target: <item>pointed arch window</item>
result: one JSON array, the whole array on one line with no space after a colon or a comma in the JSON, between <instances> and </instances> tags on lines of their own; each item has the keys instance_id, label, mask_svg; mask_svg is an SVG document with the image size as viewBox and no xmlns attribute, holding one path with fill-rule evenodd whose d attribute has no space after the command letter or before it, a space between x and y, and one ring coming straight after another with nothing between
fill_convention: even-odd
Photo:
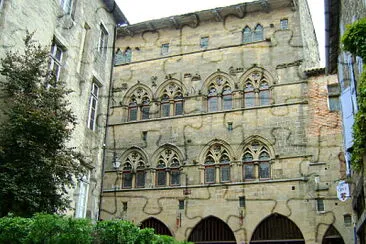
<instances>
[{"instance_id":1,"label":"pointed arch window","mask_svg":"<svg viewBox=\"0 0 366 244\"><path fill-rule=\"evenodd\" d=\"M264 40L264 36L263 29L262 25L259 24L255 27L253 35L253 40L254 42L259 41L260 41Z\"/></svg>"},{"instance_id":2,"label":"pointed arch window","mask_svg":"<svg viewBox=\"0 0 366 244\"><path fill-rule=\"evenodd\" d=\"M156 185L159 186L166 186L166 180L167 176L166 171L166 165L163 160L159 160L159 161L156 168Z\"/></svg>"},{"instance_id":3,"label":"pointed arch window","mask_svg":"<svg viewBox=\"0 0 366 244\"><path fill-rule=\"evenodd\" d=\"M125 163L123 167L122 176L122 187L125 188L132 188L133 175L132 172L132 167L130 163Z\"/></svg>"},{"instance_id":4,"label":"pointed arch window","mask_svg":"<svg viewBox=\"0 0 366 244\"><path fill-rule=\"evenodd\" d=\"M178 93L174 98L174 114L177 115L183 115L183 95L180 93Z\"/></svg>"},{"instance_id":5,"label":"pointed arch window","mask_svg":"<svg viewBox=\"0 0 366 244\"><path fill-rule=\"evenodd\" d=\"M141 115L141 119L144 120L149 119L150 117L150 99L148 97L144 97L142 100Z\"/></svg>"},{"instance_id":6,"label":"pointed arch window","mask_svg":"<svg viewBox=\"0 0 366 244\"><path fill-rule=\"evenodd\" d=\"M270 88L269 83L267 78L263 73L258 71L254 71L249 75L245 81L244 86L244 107L248 108L258 106L265 106L270 105L271 101L270 94Z\"/></svg>"},{"instance_id":7,"label":"pointed arch window","mask_svg":"<svg viewBox=\"0 0 366 244\"><path fill-rule=\"evenodd\" d=\"M230 171L231 169L231 162L230 157L226 148L220 144L213 144L206 155L204 166L205 168L205 183L216 183L216 171L218 172L217 177L219 177L218 181L222 182L220 183L229 182L231 179Z\"/></svg>"},{"instance_id":8,"label":"pointed arch window","mask_svg":"<svg viewBox=\"0 0 366 244\"><path fill-rule=\"evenodd\" d=\"M138 109L136 100L133 98L132 98L128 106L128 120L131 121L136 121L137 119L137 113Z\"/></svg>"},{"instance_id":9,"label":"pointed arch window","mask_svg":"<svg viewBox=\"0 0 366 244\"><path fill-rule=\"evenodd\" d=\"M139 188L143 188L145 187L146 173L145 164L143 162L139 162L137 167L136 168L136 187Z\"/></svg>"},{"instance_id":10,"label":"pointed arch window","mask_svg":"<svg viewBox=\"0 0 366 244\"><path fill-rule=\"evenodd\" d=\"M242 36L242 42L245 43L251 43L252 41L252 33L251 29L247 26L243 29Z\"/></svg>"},{"instance_id":11,"label":"pointed arch window","mask_svg":"<svg viewBox=\"0 0 366 244\"><path fill-rule=\"evenodd\" d=\"M213 112L218 111L218 93L216 88L212 85L211 85L208 91L208 112Z\"/></svg>"},{"instance_id":12,"label":"pointed arch window","mask_svg":"<svg viewBox=\"0 0 366 244\"><path fill-rule=\"evenodd\" d=\"M223 109L226 110L231 110L233 106L232 103L232 92L230 86L226 85L223 89L222 98L223 96Z\"/></svg>"},{"instance_id":13,"label":"pointed arch window","mask_svg":"<svg viewBox=\"0 0 366 244\"><path fill-rule=\"evenodd\" d=\"M215 163L214 159L210 156L207 156L205 162L205 183L215 183Z\"/></svg>"},{"instance_id":14,"label":"pointed arch window","mask_svg":"<svg viewBox=\"0 0 366 244\"><path fill-rule=\"evenodd\" d=\"M270 165L271 158L268 149L265 145L258 141L254 141L244 149L244 153L242 157L243 169L243 181L250 180L258 179L265 180L271 178L271 163Z\"/></svg>"},{"instance_id":15,"label":"pointed arch window","mask_svg":"<svg viewBox=\"0 0 366 244\"><path fill-rule=\"evenodd\" d=\"M169 96L166 94L164 94L161 99L161 117L169 117L170 115L170 105Z\"/></svg>"},{"instance_id":16,"label":"pointed arch window","mask_svg":"<svg viewBox=\"0 0 366 244\"><path fill-rule=\"evenodd\" d=\"M229 182L230 180L230 160L228 156L224 154L220 159L220 181L223 182Z\"/></svg>"}]
</instances>

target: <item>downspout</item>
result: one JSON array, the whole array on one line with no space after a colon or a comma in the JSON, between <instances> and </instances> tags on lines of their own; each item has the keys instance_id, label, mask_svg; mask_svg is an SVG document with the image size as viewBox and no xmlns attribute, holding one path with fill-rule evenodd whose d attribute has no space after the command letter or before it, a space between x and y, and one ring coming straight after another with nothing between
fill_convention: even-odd
<instances>
[{"instance_id":1,"label":"downspout","mask_svg":"<svg viewBox=\"0 0 366 244\"><path fill-rule=\"evenodd\" d=\"M109 90L108 92L107 111L105 129L105 133L103 143L102 164L101 186L100 193L99 201L98 214L98 220L102 220L100 218L102 202L103 187L105 170L106 152L106 148L108 129L109 116L110 112L109 110L110 108L110 99L112 95L113 83L113 72L114 66L115 52L114 54L116 40L117 36L117 28L118 24L117 23L114 27L114 33L112 49L112 56L110 74Z\"/></svg>"}]
</instances>

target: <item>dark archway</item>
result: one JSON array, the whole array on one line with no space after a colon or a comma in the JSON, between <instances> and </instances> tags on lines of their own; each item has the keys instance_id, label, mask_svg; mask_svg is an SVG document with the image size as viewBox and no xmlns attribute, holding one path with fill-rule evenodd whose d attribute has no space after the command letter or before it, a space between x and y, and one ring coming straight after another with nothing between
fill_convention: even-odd
<instances>
[{"instance_id":1,"label":"dark archway","mask_svg":"<svg viewBox=\"0 0 366 244\"><path fill-rule=\"evenodd\" d=\"M200 221L194 228L189 236L188 241L193 242L196 244L212 244L216 243L225 244L232 244L236 243L235 237L233 232L227 224L223 221L216 217L210 216Z\"/></svg>"},{"instance_id":2,"label":"dark archway","mask_svg":"<svg viewBox=\"0 0 366 244\"><path fill-rule=\"evenodd\" d=\"M141 229L148 228L152 228L154 229L156 234L163 235L173 236L172 235L172 234L168 228L164 223L159 220L155 218L152 217L147 219L142 222L141 223L140 227Z\"/></svg>"},{"instance_id":3,"label":"dark archway","mask_svg":"<svg viewBox=\"0 0 366 244\"><path fill-rule=\"evenodd\" d=\"M305 244L303 236L300 230L295 223L286 217L282 215L278 214L273 214L263 220L256 228L251 239L250 243L253 244L275 243L276 244Z\"/></svg>"},{"instance_id":4,"label":"dark archway","mask_svg":"<svg viewBox=\"0 0 366 244\"><path fill-rule=\"evenodd\" d=\"M322 243L323 244L344 244L344 241L342 237L335 227L332 225L330 225L323 238Z\"/></svg>"}]
</instances>

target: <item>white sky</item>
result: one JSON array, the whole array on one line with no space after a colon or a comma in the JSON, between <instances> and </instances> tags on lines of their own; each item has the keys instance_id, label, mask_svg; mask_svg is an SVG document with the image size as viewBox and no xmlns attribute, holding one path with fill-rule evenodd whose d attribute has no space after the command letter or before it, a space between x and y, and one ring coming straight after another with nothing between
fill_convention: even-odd
<instances>
[{"instance_id":1,"label":"white sky","mask_svg":"<svg viewBox=\"0 0 366 244\"><path fill-rule=\"evenodd\" d=\"M210 9L218 7L222 7L239 3L251 1L252 0L174 0L116 0L117 3L129 22L132 24L148 20L155 19L194 12L207 9ZM324 66L324 57L325 53L324 48L325 44L324 35L325 30L324 23L324 0L308 0L309 5L318 40L320 50L321 66Z\"/></svg>"}]
</instances>

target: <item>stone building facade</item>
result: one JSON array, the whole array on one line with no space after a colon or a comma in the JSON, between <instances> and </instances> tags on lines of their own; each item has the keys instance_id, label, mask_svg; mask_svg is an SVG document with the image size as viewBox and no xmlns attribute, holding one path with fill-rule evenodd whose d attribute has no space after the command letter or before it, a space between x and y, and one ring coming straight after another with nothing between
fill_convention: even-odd
<instances>
[{"instance_id":1,"label":"stone building facade","mask_svg":"<svg viewBox=\"0 0 366 244\"><path fill-rule=\"evenodd\" d=\"M154 227L158 233L171 235L180 240L188 240L197 243L267 243L271 241L298 243L352 243L353 228L351 224L352 211L350 201L342 202L337 199L336 185L345 175L341 116L330 100L330 87L338 84L336 76L325 76L324 69L314 68L318 66L318 54L314 31L307 4L305 0L269 0L252 2L149 21L119 28L116 43L116 56L109 110L101 212L101 219L121 218L140 223L142 227Z\"/></svg>"},{"instance_id":2,"label":"stone building facade","mask_svg":"<svg viewBox=\"0 0 366 244\"><path fill-rule=\"evenodd\" d=\"M366 17L366 1L348 0L343 1L335 0L325 0L325 4L326 14L325 18L326 22L326 61L327 73L332 74L337 74L340 85L340 98L341 102L343 126L344 144L344 149L346 153L347 170L347 174L352 180L352 204L355 211L355 232L358 234L358 243L366 243L366 222L365 199L364 189L366 188L366 181L364 177L364 172L353 172L350 162L353 144L352 128L354 121L354 117L358 110L357 99L357 87L358 81L363 70L364 63L362 59L347 52L342 51L341 47L340 40L346 29L346 26L358 20Z\"/></svg>"},{"instance_id":3,"label":"stone building facade","mask_svg":"<svg viewBox=\"0 0 366 244\"><path fill-rule=\"evenodd\" d=\"M68 145L85 156L85 162L81 162L90 171L84 178L79 180L76 189L70 189L70 193L74 210L69 213L79 217L86 217L98 219L103 152L103 147L105 131L106 115L111 74L113 50L115 35L115 28L117 24L128 23L120 9L116 6L114 1L104 0L89 1L85 0L42 0L34 2L19 0L0 0L0 58L4 56L7 51L21 50L26 32L34 33L33 39L39 42L50 50L50 68L57 72L59 80L65 82L67 87L73 91L68 98L73 111L77 118L78 124Z\"/></svg>"}]
</instances>

